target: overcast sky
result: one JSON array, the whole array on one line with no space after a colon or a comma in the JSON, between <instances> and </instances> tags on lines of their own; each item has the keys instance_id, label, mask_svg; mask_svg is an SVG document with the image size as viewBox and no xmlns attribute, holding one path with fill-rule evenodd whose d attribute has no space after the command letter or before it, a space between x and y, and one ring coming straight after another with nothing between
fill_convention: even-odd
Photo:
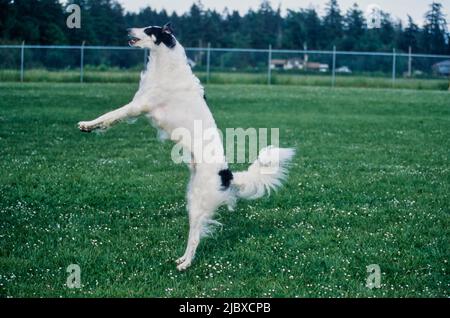
<instances>
[{"instance_id":1,"label":"overcast sky","mask_svg":"<svg viewBox=\"0 0 450 318\"><path fill-rule=\"evenodd\" d=\"M415 22L421 25L423 21L423 16L432 0L337 0L344 11L348 9L352 4L356 2L364 12L369 4L377 4L385 11L389 12L395 17L399 18L405 21L408 13L414 18ZM170 13L174 11L181 14L187 11L194 1L192 0L119 0L128 11L137 11L141 8L149 6L158 10L164 8ZM225 7L238 10L243 14L250 8L256 9L262 0L202 0L203 5L207 8L212 8L222 12ZM324 5L330 0L271 0L272 7L278 7L281 3L281 7L284 12L288 9L295 9L313 7L323 14ZM447 21L450 22L450 0L441 0L437 1L443 4L445 13L447 16Z\"/></svg>"}]
</instances>

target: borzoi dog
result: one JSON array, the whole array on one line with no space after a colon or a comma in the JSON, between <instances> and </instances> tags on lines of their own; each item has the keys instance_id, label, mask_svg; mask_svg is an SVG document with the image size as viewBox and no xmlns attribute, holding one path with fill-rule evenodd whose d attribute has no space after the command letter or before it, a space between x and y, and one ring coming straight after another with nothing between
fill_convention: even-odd
<instances>
[{"instance_id":1,"label":"borzoi dog","mask_svg":"<svg viewBox=\"0 0 450 318\"><path fill-rule=\"evenodd\" d=\"M180 145L189 153L191 160L188 165L191 174L187 192L187 206L190 226L187 245L184 255L176 260L178 270L184 270L190 266L201 238L208 230L210 225L217 222L213 221L213 215L219 206L227 204L231 211L238 198L251 199L259 198L280 186L287 173L287 166L294 154L294 149L269 146L261 150L256 161L246 171L233 173L229 170L225 157L221 138L211 138L207 141L197 137L188 141L174 133L181 128L194 136L194 126L196 121L201 121L203 129L218 129L206 101L204 89L188 64L187 57L184 49L175 38L169 23L162 27L155 26L129 29L130 46L151 49L147 69L142 73L139 88L132 101L128 104L91 121L78 122L79 129L84 132L90 132L99 129L105 129L120 121L146 114L158 131ZM213 149L214 160L203 160L205 148ZM192 144L197 142L203 145L198 151Z\"/></svg>"}]
</instances>

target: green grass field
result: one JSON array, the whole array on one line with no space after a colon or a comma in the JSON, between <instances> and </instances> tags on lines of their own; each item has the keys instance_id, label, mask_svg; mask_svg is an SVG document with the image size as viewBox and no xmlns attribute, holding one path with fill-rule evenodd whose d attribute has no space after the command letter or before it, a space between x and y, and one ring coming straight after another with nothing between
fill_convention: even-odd
<instances>
[{"instance_id":1,"label":"green grass field","mask_svg":"<svg viewBox=\"0 0 450 318\"><path fill-rule=\"evenodd\" d=\"M354 75L341 75L337 74L335 85L339 87L372 88L390 88L424 90L449 90L450 81L444 77L432 78L397 78L394 85L390 75L382 76ZM273 70L272 77L272 84L277 85L292 85L307 86L330 87L332 83L331 78L331 74L300 74L278 73ZM101 71L88 68L84 73L84 82L89 83L134 83L139 82L140 70L111 70ZM76 83L80 82L80 72L76 70L52 71L40 69L34 69L25 71L24 78L24 82L37 82ZM267 73L217 72L212 71L210 79L210 84L268 84ZM20 81L20 72L16 70L0 70L0 82ZM207 77L205 72L196 72L197 76L204 82L206 82Z\"/></svg>"},{"instance_id":2,"label":"green grass field","mask_svg":"<svg viewBox=\"0 0 450 318\"><path fill-rule=\"evenodd\" d=\"M188 227L184 198L188 172L186 166L176 165L170 160L171 143L158 143L155 130L143 118L133 125L120 124L104 134L82 134L75 129L77 121L88 119L128 102L138 84L32 84L2 83L0 89L0 295L11 297L164 297L207 296L220 297L450 297L449 267L450 93L441 91L392 90L281 86L211 85L207 87L208 101L220 127L280 127L281 146L294 146L298 150L287 185L277 194L257 201L241 202L233 213L221 208L216 218L224 225L213 236L202 241L192 268L182 274L176 270L174 260L184 252ZM380 289L366 289L366 265L379 264L382 272ZM68 264L78 264L81 268L82 289L66 288Z\"/></svg>"}]
</instances>

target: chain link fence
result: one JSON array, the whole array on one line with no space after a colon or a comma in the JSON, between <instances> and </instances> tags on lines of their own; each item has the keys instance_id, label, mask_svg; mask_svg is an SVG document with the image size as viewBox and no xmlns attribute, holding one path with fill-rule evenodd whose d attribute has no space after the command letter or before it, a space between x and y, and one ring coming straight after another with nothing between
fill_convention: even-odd
<instances>
[{"instance_id":1,"label":"chain link fence","mask_svg":"<svg viewBox=\"0 0 450 318\"><path fill-rule=\"evenodd\" d=\"M276 50L269 47L265 49L237 49L211 48L209 44L207 48L186 48L189 64L202 81L207 83L226 84L309 85L313 86L388 87L426 89L449 89L450 56L409 53L391 52L349 52L333 50L327 51L303 50ZM149 51L130 47L84 46L46 46L21 44L23 45L0 45L0 82L13 81L27 82L32 81L77 82L135 82L147 61Z\"/></svg>"}]
</instances>

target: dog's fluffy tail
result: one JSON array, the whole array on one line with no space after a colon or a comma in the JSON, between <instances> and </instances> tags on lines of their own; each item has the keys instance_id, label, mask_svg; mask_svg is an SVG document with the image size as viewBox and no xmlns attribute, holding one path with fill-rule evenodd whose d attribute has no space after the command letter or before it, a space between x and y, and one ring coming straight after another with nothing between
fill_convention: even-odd
<instances>
[{"instance_id":1,"label":"dog's fluffy tail","mask_svg":"<svg viewBox=\"0 0 450 318\"><path fill-rule=\"evenodd\" d=\"M277 190L282 184L287 175L287 169L289 164L295 153L295 150L291 148L278 148L273 146L269 146L261 150L256 161L245 171L233 173L234 178L232 182L237 190L237 196L249 200L258 199L266 194L270 194L270 190Z\"/></svg>"}]
</instances>

